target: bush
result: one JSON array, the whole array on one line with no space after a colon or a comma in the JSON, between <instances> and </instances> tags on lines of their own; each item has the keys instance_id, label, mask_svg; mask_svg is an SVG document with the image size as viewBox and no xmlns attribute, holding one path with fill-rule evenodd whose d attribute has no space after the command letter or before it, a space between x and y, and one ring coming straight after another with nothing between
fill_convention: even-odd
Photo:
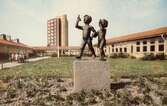
<instances>
[{"instance_id":1,"label":"bush","mask_svg":"<svg viewBox=\"0 0 167 106\"><path fill-rule=\"evenodd\" d=\"M118 57L117 53L112 53L110 57L113 58L118 58Z\"/></svg>"},{"instance_id":2,"label":"bush","mask_svg":"<svg viewBox=\"0 0 167 106\"><path fill-rule=\"evenodd\" d=\"M128 58L130 56L126 53L120 53L119 52L118 57L123 58Z\"/></svg>"},{"instance_id":3,"label":"bush","mask_svg":"<svg viewBox=\"0 0 167 106\"><path fill-rule=\"evenodd\" d=\"M166 55L163 53L159 53L157 54L156 55L156 59L165 60L166 59Z\"/></svg>"},{"instance_id":4,"label":"bush","mask_svg":"<svg viewBox=\"0 0 167 106\"><path fill-rule=\"evenodd\" d=\"M143 60L157 60L157 59L161 60L165 60L166 59L166 55L163 53L159 53L155 55L152 53L147 53L147 55L146 53L142 59Z\"/></svg>"},{"instance_id":5,"label":"bush","mask_svg":"<svg viewBox=\"0 0 167 106\"><path fill-rule=\"evenodd\" d=\"M143 59L141 60L155 60L156 58L156 56L152 53L147 53L143 55L145 56L141 58Z\"/></svg>"},{"instance_id":6,"label":"bush","mask_svg":"<svg viewBox=\"0 0 167 106\"><path fill-rule=\"evenodd\" d=\"M57 55L58 54L55 53L51 54L51 57L57 57Z\"/></svg>"},{"instance_id":7,"label":"bush","mask_svg":"<svg viewBox=\"0 0 167 106\"><path fill-rule=\"evenodd\" d=\"M130 56L126 53L112 53L110 57L113 58L128 58Z\"/></svg>"},{"instance_id":8,"label":"bush","mask_svg":"<svg viewBox=\"0 0 167 106\"><path fill-rule=\"evenodd\" d=\"M136 59L136 57L134 56L130 56L131 59Z\"/></svg>"}]
</instances>

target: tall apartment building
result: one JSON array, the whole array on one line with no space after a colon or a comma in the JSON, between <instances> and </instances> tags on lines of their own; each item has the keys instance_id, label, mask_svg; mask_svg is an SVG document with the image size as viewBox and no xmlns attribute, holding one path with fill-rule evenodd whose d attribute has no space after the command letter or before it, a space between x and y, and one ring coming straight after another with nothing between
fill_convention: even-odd
<instances>
[{"instance_id":1,"label":"tall apartment building","mask_svg":"<svg viewBox=\"0 0 167 106\"><path fill-rule=\"evenodd\" d=\"M47 25L47 36L48 46L68 46L68 26L67 15L61 15L63 16L59 16L55 18L48 20Z\"/></svg>"}]
</instances>

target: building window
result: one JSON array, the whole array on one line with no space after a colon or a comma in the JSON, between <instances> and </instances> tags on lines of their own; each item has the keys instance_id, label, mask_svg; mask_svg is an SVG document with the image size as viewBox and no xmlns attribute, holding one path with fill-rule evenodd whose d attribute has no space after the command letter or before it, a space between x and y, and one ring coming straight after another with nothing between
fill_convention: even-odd
<instances>
[{"instance_id":1,"label":"building window","mask_svg":"<svg viewBox=\"0 0 167 106\"><path fill-rule=\"evenodd\" d=\"M155 51L155 46L150 46L150 51Z\"/></svg>"},{"instance_id":2,"label":"building window","mask_svg":"<svg viewBox=\"0 0 167 106\"><path fill-rule=\"evenodd\" d=\"M120 52L122 53L122 48L120 48Z\"/></svg>"},{"instance_id":3,"label":"building window","mask_svg":"<svg viewBox=\"0 0 167 106\"><path fill-rule=\"evenodd\" d=\"M114 52L114 49L112 49L112 52Z\"/></svg>"},{"instance_id":4,"label":"building window","mask_svg":"<svg viewBox=\"0 0 167 106\"><path fill-rule=\"evenodd\" d=\"M136 45L140 45L140 42L138 41L137 40Z\"/></svg>"},{"instance_id":5,"label":"building window","mask_svg":"<svg viewBox=\"0 0 167 106\"><path fill-rule=\"evenodd\" d=\"M124 51L125 52L127 52L127 48L125 46Z\"/></svg>"},{"instance_id":6,"label":"building window","mask_svg":"<svg viewBox=\"0 0 167 106\"><path fill-rule=\"evenodd\" d=\"M164 51L164 45L159 45L159 51Z\"/></svg>"},{"instance_id":7,"label":"building window","mask_svg":"<svg viewBox=\"0 0 167 106\"><path fill-rule=\"evenodd\" d=\"M111 46L114 47L114 45Z\"/></svg>"},{"instance_id":8,"label":"building window","mask_svg":"<svg viewBox=\"0 0 167 106\"><path fill-rule=\"evenodd\" d=\"M147 46L143 46L143 52L146 52L147 50Z\"/></svg>"},{"instance_id":9,"label":"building window","mask_svg":"<svg viewBox=\"0 0 167 106\"><path fill-rule=\"evenodd\" d=\"M150 44L154 44L155 42L155 40L151 40L150 43Z\"/></svg>"},{"instance_id":10,"label":"building window","mask_svg":"<svg viewBox=\"0 0 167 106\"><path fill-rule=\"evenodd\" d=\"M138 52L140 52L140 47L137 47L136 50Z\"/></svg>"},{"instance_id":11,"label":"building window","mask_svg":"<svg viewBox=\"0 0 167 106\"><path fill-rule=\"evenodd\" d=\"M118 48L116 48L116 52L118 52Z\"/></svg>"},{"instance_id":12,"label":"building window","mask_svg":"<svg viewBox=\"0 0 167 106\"><path fill-rule=\"evenodd\" d=\"M143 41L143 44L147 44L147 41Z\"/></svg>"}]
</instances>

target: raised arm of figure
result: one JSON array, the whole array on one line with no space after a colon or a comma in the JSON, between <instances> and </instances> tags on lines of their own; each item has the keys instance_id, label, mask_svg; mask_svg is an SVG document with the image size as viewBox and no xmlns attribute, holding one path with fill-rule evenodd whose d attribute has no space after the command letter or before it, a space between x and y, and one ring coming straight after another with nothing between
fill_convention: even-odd
<instances>
[{"instance_id":1,"label":"raised arm of figure","mask_svg":"<svg viewBox=\"0 0 167 106\"><path fill-rule=\"evenodd\" d=\"M81 30L83 30L83 26L80 26L79 23L81 20L80 15L78 15L76 23L75 28L77 28Z\"/></svg>"}]
</instances>

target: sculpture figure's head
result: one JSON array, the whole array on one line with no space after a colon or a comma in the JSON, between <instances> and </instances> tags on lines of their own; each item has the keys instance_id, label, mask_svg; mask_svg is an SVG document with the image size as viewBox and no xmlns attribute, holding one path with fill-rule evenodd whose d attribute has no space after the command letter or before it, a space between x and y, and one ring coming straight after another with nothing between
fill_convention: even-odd
<instances>
[{"instance_id":1,"label":"sculpture figure's head","mask_svg":"<svg viewBox=\"0 0 167 106\"><path fill-rule=\"evenodd\" d=\"M100 19L99 22L99 27L102 28L106 28L108 25L108 21L105 19Z\"/></svg>"},{"instance_id":2,"label":"sculpture figure's head","mask_svg":"<svg viewBox=\"0 0 167 106\"><path fill-rule=\"evenodd\" d=\"M92 17L88 15L84 15L84 23L86 24L90 24L92 20Z\"/></svg>"}]
</instances>

